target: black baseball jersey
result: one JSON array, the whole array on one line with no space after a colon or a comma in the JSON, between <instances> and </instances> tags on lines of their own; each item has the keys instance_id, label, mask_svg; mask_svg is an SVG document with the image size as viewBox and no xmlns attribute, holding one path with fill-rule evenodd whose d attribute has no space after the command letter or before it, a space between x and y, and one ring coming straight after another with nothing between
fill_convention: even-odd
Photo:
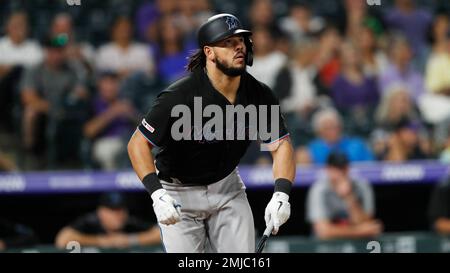
<instances>
[{"instance_id":1,"label":"black baseball jersey","mask_svg":"<svg viewBox=\"0 0 450 273\"><path fill-rule=\"evenodd\" d=\"M221 180L235 169L251 142L249 132L254 132L249 129L248 122L250 116L246 116L246 123L243 127L235 117L234 122L234 136L237 136L238 130L244 129L245 140L227 140L226 135L231 133L225 129L211 127L211 132L222 132L223 140L194 136L199 131L194 126L194 120L191 124L190 139L175 140L171 134L172 126L180 117L171 117L172 109L177 105L186 105L190 110L191 120L195 119L194 98L201 98L202 110L209 105L218 105L222 110L225 121L226 105L233 105L218 91L212 85L204 69L198 69L174 83L158 95L151 109L138 127L138 129L153 146L161 148L156 157L156 166L159 171L159 177L165 180L169 177L176 178L184 184L192 184L207 185ZM259 106L266 105L269 111L272 105L279 105L278 101L273 94L269 87L262 83L246 72L241 77L240 84L236 96L234 106L241 105L245 107L249 105L255 105L258 112L258 121L261 111ZM289 134L284 123L281 113L277 117L279 128L275 139L264 140L265 143L275 142L287 137ZM267 132L271 131L270 110L266 119ZM212 117L202 117L204 126ZM259 125L257 133L259 135Z\"/></svg>"}]
</instances>

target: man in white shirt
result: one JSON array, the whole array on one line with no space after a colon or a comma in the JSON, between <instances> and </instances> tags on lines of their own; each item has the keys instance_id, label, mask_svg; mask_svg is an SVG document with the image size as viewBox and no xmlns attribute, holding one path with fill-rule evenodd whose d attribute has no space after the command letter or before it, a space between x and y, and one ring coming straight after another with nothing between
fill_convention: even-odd
<instances>
[{"instance_id":1,"label":"man in white shirt","mask_svg":"<svg viewBox=\"0 0 450 273\"><path fill-rule=\"evenodd\" d=\"M28 68L40 62L43 56L42 51L38 43L34 41L27 39L28 30L26 13L21 12L17 12L11 14L6 23L6 36L0 38L0 107L1 111L0 120L0 128L8 131L12 131L14 123L12 113L14 105L17 101L14 95L16 93L18 84L22 73L23 68Z\"/></svg>"},{"instance_id":2,"label":"man in white shirt","mask_svg":"<svg viewBox=\"0 0 450 273\"><path fill-rule=\"evenodd\" d=\"M121 77L124 77L134 72L144 72L148 75L152 75L155 68L155 63L150 53L150 49L146 46L132 41L132 26L130 20L125 17L120 17L115 22L112 28L112 41L109 43L100 47L97 53L96 66L99 71L104 71L106 70L118 72Z\"/></svg>"},{"instance_id":3,"label":"man in white shirt","mask_svg":"<svg viewBox=\"0 0 450 273\"><path fill-rule=\"evenodd\" d=\"M26 66L31 66L38 63L42 60L42 50L37 42L27 39L28 30L26 13L18 12L12 14L9 18L6 24L6 30L7 36L0 38L0 77L5 75L8 70L17 65Z\"/></svg>"}]
</instances>

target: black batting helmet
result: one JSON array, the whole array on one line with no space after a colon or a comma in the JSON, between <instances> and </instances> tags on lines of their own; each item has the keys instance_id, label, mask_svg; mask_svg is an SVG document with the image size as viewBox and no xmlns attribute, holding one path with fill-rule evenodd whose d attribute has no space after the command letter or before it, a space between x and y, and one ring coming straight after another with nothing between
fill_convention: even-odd
<instances>
[{"instance_id":1,"label":"black batting helmet","mask_svg":"<svg viewBox=\"0 0 450 273\"><path fill-rule=\"evenodd\" d=\"M241 34L244 36L244 39L247 50L246 59L246 64L251 66L253 62L253 45L250 37L252 33L251 31L243 29L241 24L239 20L233 15L224 13L222 14L218 14L211 17L204 23L200 27L197 34L198 42L201 49L205 46L209 45L234 35Z\"/></svg>"}]
</instances>

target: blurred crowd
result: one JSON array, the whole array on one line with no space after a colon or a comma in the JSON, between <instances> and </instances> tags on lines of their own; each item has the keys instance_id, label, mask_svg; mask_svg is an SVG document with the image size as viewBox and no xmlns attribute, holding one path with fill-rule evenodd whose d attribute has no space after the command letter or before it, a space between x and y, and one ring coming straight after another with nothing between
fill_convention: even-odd
<instances>
[{"instance_id":1,"label":"blurred crowd","mask_svg":"<svg viewBox=\"0 0 450 273\"><path fill-rule=\"evenodd\" d=\"M380 160L399 161L422 159L437 159L450 164L450 5L444 2L420 4L413 0L382 1L382 6L370 6L363 0L321 1L291 0L215 1L211 0L83 1L81 7L68 7L66 1L2 1L0 27L0 171L91 168L109 170L129 167L125 146L139 119L149 108L154 98L164 87L185 74L186 57L197 47L195 34L198 26L210 16L219 12L234 13L253 33L254 63L247 71L272 88L278 97L296 150L296 159L298 164L325 163L330 153L336 151L345 154L351 162ZM251 149L242 163L253 164L261 162L258 149Z\"/></svg>"}]
</instances>

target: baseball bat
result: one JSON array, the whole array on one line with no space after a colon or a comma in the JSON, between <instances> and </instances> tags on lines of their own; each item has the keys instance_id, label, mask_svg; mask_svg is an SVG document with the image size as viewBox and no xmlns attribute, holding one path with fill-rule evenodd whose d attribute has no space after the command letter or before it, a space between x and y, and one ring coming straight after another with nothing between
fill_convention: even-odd
<instances>
[{"instance_id":1,"label":"baseball bat","mask_svg":"<svg viewBox=\"0 0 450 273\"><path fill-rule=\"evenodd\" d=\"M266 228L261 239L260 240L256 249L256 253L262 253L263 250L269 237L272 232L273 228L273 223L274 222L270 221L268 226Z\"/></svg>"}]
</instances>

